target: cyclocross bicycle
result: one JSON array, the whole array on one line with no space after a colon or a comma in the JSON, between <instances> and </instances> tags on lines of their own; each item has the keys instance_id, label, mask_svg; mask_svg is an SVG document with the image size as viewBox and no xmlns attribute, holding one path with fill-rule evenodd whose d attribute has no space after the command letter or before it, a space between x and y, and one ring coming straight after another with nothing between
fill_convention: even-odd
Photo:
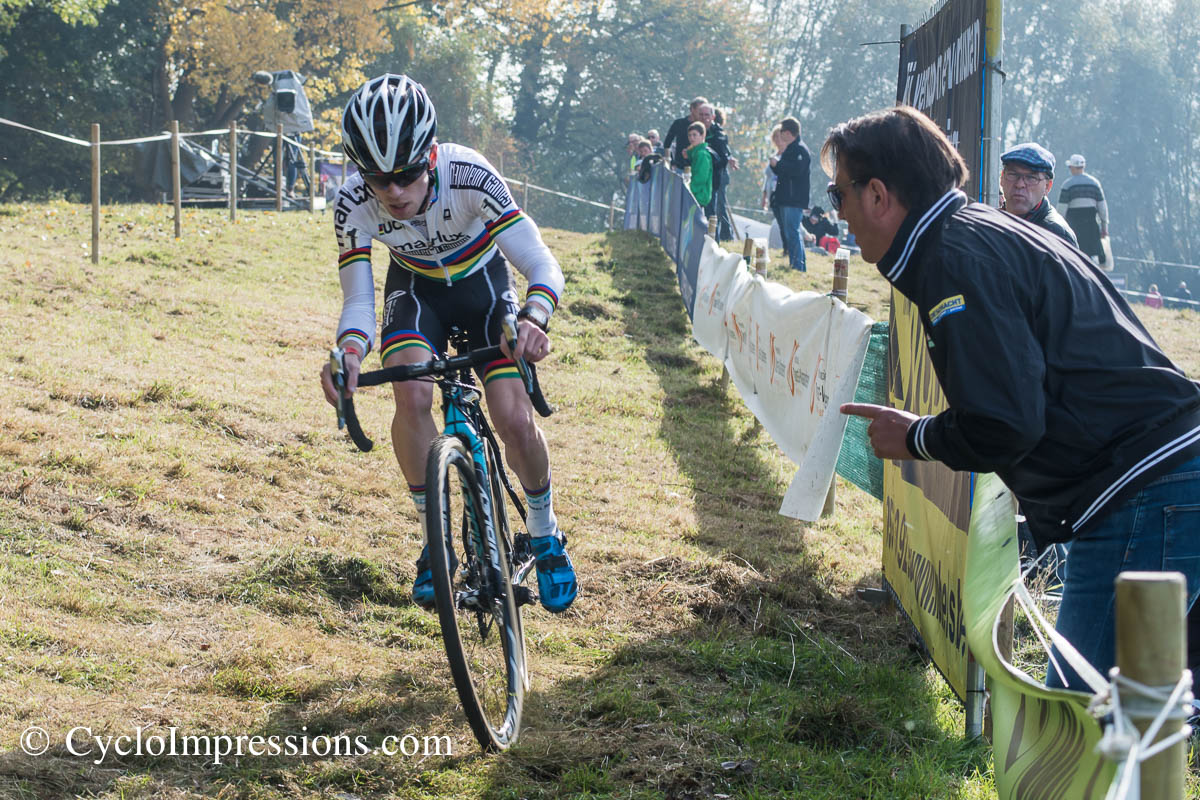
<instances>
[{"instance_id":1,"label":"cyclocross bicycle","mask_svg":"<svg viewBox=\"0 0 1200 800\"><path fill-rule=\"evenodd\" d=\"M485 751L503 750L518 739L524 693L528 687L525 646L519 608L537 601L535 593L522 584L535 563L528 533L512 535L505 497L513 503L523 523L527 514L504 469L497 442L480 405L481 397L471 369L504 358L499 345L467 352L466 334L455 329L450 340L459 355L360 373L358 387L425 378L437 383L443 399L444 433L435 439L428 454L426 474L427 500L425 528L441 632L455 687L472 731ZM343 398L345 375L341 351L335 348L329 356L338 397L338 428L345 426L360 451L369 451L374 443L362 433L351 398ZM535 409L544 417L553 413L541 393L534 366L518 359L517 366ZM510 314L501 325L512 350L516 345L516 319Z\"/></svg>"}]
</instances>

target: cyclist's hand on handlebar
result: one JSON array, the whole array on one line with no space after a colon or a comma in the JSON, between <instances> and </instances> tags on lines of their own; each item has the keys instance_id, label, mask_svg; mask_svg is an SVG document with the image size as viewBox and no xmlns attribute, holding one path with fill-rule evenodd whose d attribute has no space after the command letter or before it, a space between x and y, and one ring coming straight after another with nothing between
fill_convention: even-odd
<instances>
[{"instance_id":1,"label":"cyclist's hand on handlebar","mask_svg":"<svg viewBox=\"0 0 1200 800\"><path fill-rule=\"evenodd\" d=\"M502 340L500 344L502 352L507 356L514 359L524 359L531 363L539 362L547 356L552 348L548 335L532 322L523 318L518 323L518 337L515 351L510 349L507 341Z\"/></svg>"},{"instance_id":2,"label":"cyclist's hand on handlebar","mask_svg":"<svg viewBox=\"0 0 1200 800\"><path fill-rule=\"evenodd\" d=\"M360 371L361 359L357 352L351 348L347 348L344 354L343 361L346 373L346 389L345 396L348 397L356 390ZM333 381L331 367L327 360L322 369L321 380L325 398L330 405L337 406L337 396Z\"/></svg>"}]
</instances>

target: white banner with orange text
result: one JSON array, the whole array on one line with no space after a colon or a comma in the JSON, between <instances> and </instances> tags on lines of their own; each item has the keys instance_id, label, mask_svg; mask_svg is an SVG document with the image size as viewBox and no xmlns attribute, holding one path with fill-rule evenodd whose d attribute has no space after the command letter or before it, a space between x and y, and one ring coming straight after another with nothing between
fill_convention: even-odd
<instances>
[{"instance_id":1,"label":"white banner with orange text","mask_svg":"<svg viewBox=\"0 0 1200 800\"><path fill-rule=\"evenodd\" d=\"M728 253L706 237L699 264L692 331L698 342L723 362L746 404L780 448L799 468L782 502L780 514L806 521L818 520L834 473L846 421L838 406L852 400L866 351L872 321L868 316L827 295L794 291L749 272L739 254Z\"/></svg>"}]
</instances>

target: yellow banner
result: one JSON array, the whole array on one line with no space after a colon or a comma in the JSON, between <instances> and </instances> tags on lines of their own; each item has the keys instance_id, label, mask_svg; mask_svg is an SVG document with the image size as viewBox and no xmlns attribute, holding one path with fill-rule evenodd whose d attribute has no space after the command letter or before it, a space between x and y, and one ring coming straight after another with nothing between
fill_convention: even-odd
<instances>
[{"instance_id":1,"label":"yellow banner","mask_svg":"<svg viewBox=\"0 0 1200 800\"><path fill-rule=\"evenodd\" d=\"M884 461L884 523L883 576L924 641L932 659L960 700L966 699L967 643L962 601L967 547L967 532L970 523L971 473L954 472L938 462ZM890 405L919 415L936 414L947 407L929 358L927 341L914 305L893 289L890 331L888 392Z\"/></svg>"}]
</instances>

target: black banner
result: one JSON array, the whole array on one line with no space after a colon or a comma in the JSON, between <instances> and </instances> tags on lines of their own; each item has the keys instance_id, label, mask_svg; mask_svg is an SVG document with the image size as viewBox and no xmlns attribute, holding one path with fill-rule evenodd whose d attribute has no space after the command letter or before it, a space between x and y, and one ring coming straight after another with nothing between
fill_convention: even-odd
<instances>
[{"instance_id":1,"label":"black banner","mask_svg":"<svg viewBox=\"0 0 1200 800\"><path fill-rule=\"evenodd\" d=\"M956 0L947 4L926 23L901 41L897 102L915 107L927 115L944 130L965 160L970 171L970 177L965 190L972 199L980 200L981 149L984 91L983 71L986 0Z\"/></svg>"},{"instance_id":2,"label":"black banner","mask_svg":"<svg viewBox=\"0 0 1200 800\"><path fill-rule=\"evenodd\" d=\"M632 178L627 194L624 227L628 229L640 229L658 235L663 248L676 264L679 287L689 317L693 317L698 267L707 227L707 221L702 210L684 184L683 177L660 164L654 166L651 180L645 183Z\"/></svg>"}]
</instances>

